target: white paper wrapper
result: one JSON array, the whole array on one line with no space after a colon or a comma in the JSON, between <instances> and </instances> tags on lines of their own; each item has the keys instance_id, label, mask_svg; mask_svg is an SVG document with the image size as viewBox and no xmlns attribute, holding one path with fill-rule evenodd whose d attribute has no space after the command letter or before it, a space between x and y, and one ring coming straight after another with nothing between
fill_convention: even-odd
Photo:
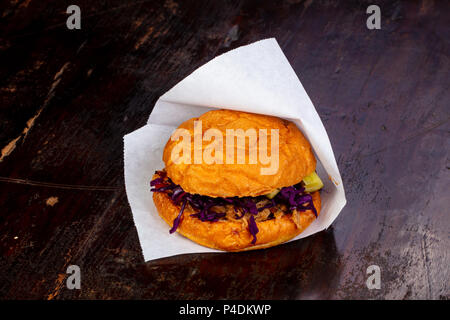
<instances>
[{"instance_id":1,"label":"white paper wrapper","mask_svg":"<svg viewBox=\"0 0 450 320\"><path fill-rule=\"evenodd\" d=\"M330 226L346 203L344 188L327 133L311 101L291 66L284 55L276 40L272 38L256 42L230 51L215 58L196 70L163 95L156 103L146 126L124 136L124 167L126 192L137 230L145 261L179 254L213 252L222 252L199 245L177 233L169 234L170 227L160 218L153 203L149 183L155 171L164 168L162 160L163 149L171 134L181 123L215 108L230 109L277 116L295 122L309 140L319 161L317 170L325 185L321 194L322 200L322 209L318 218L301 234L293 240L302 238L323 230Z\"/></svg>"}]
</instances>

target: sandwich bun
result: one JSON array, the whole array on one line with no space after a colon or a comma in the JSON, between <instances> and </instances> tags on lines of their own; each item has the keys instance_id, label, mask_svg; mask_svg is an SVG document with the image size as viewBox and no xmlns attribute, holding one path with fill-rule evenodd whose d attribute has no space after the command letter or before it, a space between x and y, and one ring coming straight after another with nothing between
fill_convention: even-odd
<instances>
[{"instance_id":1,"label":"sandwich bun","mask_svg":"<svg viewBox=\"0 0 450 320\"><path fill-rule=\"evenodd\" d=\"M212 110L198 117L186 121L178 128L187 129L194 138L194 121L201 120L203 133L210 128L219 129L225 138L226 129L241 129L245 131L249 129L267 129L268 136L267 141L269 153L271 141L270 135L271 129L279 129L279 167L274 175L261 175L261 168L266 168L270 165L264 165L258 160L256 164L249 164L248 158L249 150L249 142L245 146L246 159L244 164L239 164L235 160L233 164L226 164L225 146L224 151L223 164L208 164L203 161L199 164L192 163L188 164L174 162L171 156L173 150L179 141L168 140L164 150L163 159L167 173L174 183L180 185L186 192L214 197L232 197L257 196L267 194L276 189L297 184L306 176L315 171L316 161L308 141L294 123L275 117L257 114L228 110ZM194 139L191 139L192 160L194 149ZM202 142L202 152L209 143ZM234 154L236 158L236 142Z\"/></svg>"},{"instance_id":2,"label":"sandwich bun","mask_svg":"<svg viewBox=\"0 0 450 320\"><path fill-rule=\"evenodd\" d=\"M278 218L262 221L257 223L258 229L256 244L252 244L252 236L248 228L247 219L235 220L220 220L216 222L206 221L202 222L198 218L190 216L196 212L191 208L187 206L183 214L181 222L177 229L178 232L187 238L201 245L211 248L226 251L236 252L267 248L278 245L294 238L306 229L316 218L314 213L310 210L299 212L298 221L295 221L295 214L283 215ZM161 218L171 227L180 210L180 205L175 205L167 194L155 192L153 196L154 203ZM314 205L318 214L321 208L320 192L315 192L311 194L312 196Z\"/></svg>"}]
</instances>

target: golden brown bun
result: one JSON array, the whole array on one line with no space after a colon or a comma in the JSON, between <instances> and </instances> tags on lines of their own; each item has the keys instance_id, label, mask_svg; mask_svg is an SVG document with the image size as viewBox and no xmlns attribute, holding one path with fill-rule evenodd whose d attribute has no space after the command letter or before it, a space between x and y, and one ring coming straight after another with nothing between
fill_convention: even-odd
<instances>
[{"instance_id":1,"label":"golden brown bun","mask_svg":"<svg viewBox=\"0 0 450 320\"><path fill-rule=\"evenodd\" d=\"M275 175L262 175L260 169L270 165L262 165L258 159L257 164L249 164L248 157L248 143L246 143L246 157L245 164L226 164L225 158L226 149L224 145L224 164L194 164L194 157L192 152L192 164L175 164L171 158L172 150L179 141L169 140L165 147L163 157L168 175L175 184L179 184L186 192L214 197L251 196L256 196L269 193L275 189L297 184L306 176L313 172L316 166L316 161L309 143L295 124L289 121L270 116L227 110L212 110L199 117L191 119L181 124L179 128L187 129L194 137L194 121L202 119L202 129L203 133L210 128L215 128L221 131L225 140L226 129L255 129L257 133L261 129L266 129L270 136L270 129L279 129L279 168ZM203 141L203 151L210 142ZM268 147L270 151L271 138L268 137ZM194 151L194 139L190 140ZM235 144L235 158L237 153Z\"/></svg>"},{"instance_id":2,"label":"golden brown bun","mask_svg":"<svg viewBox=\"0 0 450 320\"><path fill-rule=\"evenodd\" d=\"M295 237L306 229L315 219L314 213L310 210L299 213L299 221L295 224L292 214L284 215L279 218L258 222L256 223L259 230L257 234L257 240L255 244L250 244L253 238L248 229L245 219L237 220L227 220L214 222L202 221L195 217L189 216L194 213L187 205L181 219L181 222L176 231L197 243L212 248L227 251L243 251L267 248L283 243ZM179 213L180 206L175 205L166 193L155 192L153 196L154 202L160 216L171 226ZM319 215L321 207L321 201L319 192L312 193L314 205Z\"/></svg>"}]
</instances>

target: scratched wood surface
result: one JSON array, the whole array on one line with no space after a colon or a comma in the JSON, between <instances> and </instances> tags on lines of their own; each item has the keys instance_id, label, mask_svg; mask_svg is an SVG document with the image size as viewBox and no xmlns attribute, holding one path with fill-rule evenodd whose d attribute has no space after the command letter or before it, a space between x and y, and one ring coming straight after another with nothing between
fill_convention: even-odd
<instances>
[{"instance_id":1,"label":"scratched wood surface","mask_svg":"<svg viewBox=\"0 0 450 320\"><path fill-rule=\"evenodd\" d=\"M255 299L448 299L450 278L449 201L449 69L450 10L446 1L262 1L104 1L75 1L82 11L81 30L67 30L65 10L72 1L13 0L0 3L0 253L0 299L208 299L212 298ZM348 204L330 229L303 240L261 251L238 254L194 254L144 263L124 188L122 136L144 125L157 98L200 65L228 50L266 37L276 37L315 105L329 134L346 188ZM382 30L367 30L365 9L372 3L380 4L382 14ZM66 289L66 267L73 264L80 266L82 274L81 290ZM381 290L367 290L366 267L377 264L381 269Z\"/></svg>"}]
</instances>

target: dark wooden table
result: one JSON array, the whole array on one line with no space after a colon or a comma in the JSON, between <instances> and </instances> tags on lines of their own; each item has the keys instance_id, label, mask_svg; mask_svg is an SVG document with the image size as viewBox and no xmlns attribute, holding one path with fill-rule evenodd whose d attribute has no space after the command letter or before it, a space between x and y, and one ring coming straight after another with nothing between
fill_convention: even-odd
<instances>
[{"instance_id":1,"label":"dark wooden table","mask_svg":"<svg viewBox=\"0 0 450 320\"><path fill-rule=\"evenodd\" d=\"M355 299L448 299L450 295L449 138L450 10L446 1L265 1L134 1L77 1L15 0L2 2L0 6L0 150L0 298L7 299L141 299ZM179 256L144 263L124 188L122 136L144 125L158 97L195 69L215 56L228 50L266 37L276 37L315 105L329 134L346 188L348 204L330 229L305 239L266 250L236 254L199 254ZM381 30L368 30L366 8L374 3L381 7ZM81 7L81 30L68 30L66 9L71 3ZM66 269L70 264L81 267L81 290L66 288ZM381 289L368 290L366 268L377 264L381 269Z\"/></svg>"}]
</instances>

